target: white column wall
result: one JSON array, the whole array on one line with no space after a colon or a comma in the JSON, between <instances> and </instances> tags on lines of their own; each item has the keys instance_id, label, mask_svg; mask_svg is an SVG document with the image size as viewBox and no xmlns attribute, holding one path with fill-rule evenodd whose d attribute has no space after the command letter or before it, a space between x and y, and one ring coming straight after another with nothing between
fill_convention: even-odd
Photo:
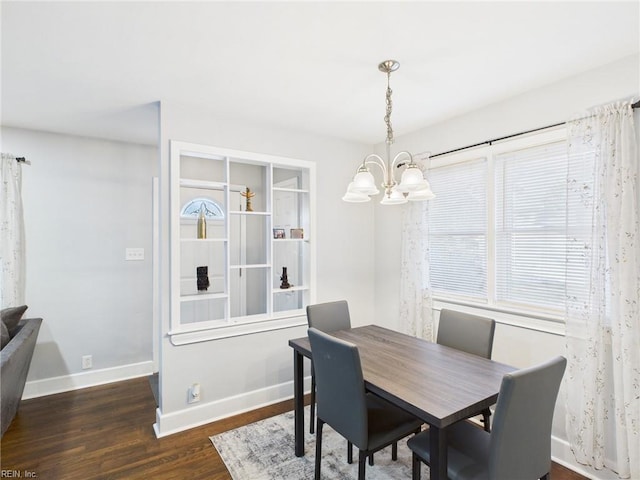
<instances>
[{"instance_id":1,"label":"white column wall","mask_svg":"<svg viewBox=\"0 0 640 480\"><path fill-rule=\"evenodd\" d=\"M346 204L340 200L347 182L368 149L359 144L297 132L285 131L210 117L196 110L162 102L161 110L161 189L168 191L169 140L176 140L313 161L317 163L316 222L314 228L317 251L317 302L343 299L349 301L354 324L373 323L373 303L375 268L373 262L373 206ZM293 393L293 354L287 340L306 335L305 326L174 347L166 333L169 329L169 301L167 295L162 295L162 328L160 370L161 405L157 413L156 433L161 436L267 403L291 397ZM168 266L168 205L166 195L161 202L161 259ZM187 404L188 387L194 383L200 383L202 400L196 404ZM167 268L162 267L161 286L168 293Z\"/></svg>"}]
</instances>

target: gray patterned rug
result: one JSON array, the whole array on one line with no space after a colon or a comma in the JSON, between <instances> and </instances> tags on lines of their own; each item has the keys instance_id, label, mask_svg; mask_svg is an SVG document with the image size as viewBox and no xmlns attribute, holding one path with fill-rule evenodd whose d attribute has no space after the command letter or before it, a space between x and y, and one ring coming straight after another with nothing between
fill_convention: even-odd
<instances>
[{"instance_id":1,"label":"gray patterned rug","mask_svg":"<svg viewBox=\"0 0 640 480\"><path fill-rule=\"evenodd\" d=\"M309 407L305 411L305 457L296 457L294 453L294 426L293 411L264 420L210 437L213 444L219 453L234 480L303 480L314 479L315 436L308 432ZM348 465L347 456L346 440L326 425L323 430L322 480L357 479L357 450L354 446L354 464ZM366 480L395 480L411 478L411 453L404 440L398 443L398 462L391 461L391 448L389 447L375 454L375 465L366 467ZM428 467L422 466L422 479L428 479Z\"/></svg>"}]
</instances>

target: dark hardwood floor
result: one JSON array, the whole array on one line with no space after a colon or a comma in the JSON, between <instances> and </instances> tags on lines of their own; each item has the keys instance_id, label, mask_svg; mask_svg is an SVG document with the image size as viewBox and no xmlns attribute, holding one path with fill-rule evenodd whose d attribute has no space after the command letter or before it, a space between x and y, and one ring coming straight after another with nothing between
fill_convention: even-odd
<instances>
[{"instance_id":1,"label":"dark hardwood floor","mask_svg":"<svg viewBox=\"0 0 640 480\"><path fill-rule=\"evenodd\" d=\"M159 439L155 437L152 426L155 421L155 401L147 378L131 380L23 401L16 417L1 440L0 459L3 478L15 471L20 473L22 478L32 477L42 480L107 479L203 479L226 480L231 478L216 450L209 441L209 436L291 410L293 406L292 400L262 408ZM551 476L553 480L583 480L586 478L554 463Z\"/></svg>"}]
</instances>

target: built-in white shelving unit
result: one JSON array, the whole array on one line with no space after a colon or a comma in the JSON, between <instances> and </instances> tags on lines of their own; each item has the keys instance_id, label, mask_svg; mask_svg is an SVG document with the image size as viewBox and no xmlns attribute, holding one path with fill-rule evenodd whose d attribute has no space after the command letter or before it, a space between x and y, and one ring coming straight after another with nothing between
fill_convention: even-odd
<instances>
[{"instance_id":1,"label":"built-in white shelving unit","mask_svg":"<svg viewBox=\"0 0 640 480\"><path fill-rule=\"evenodd\" d=\"M314 211L315 164L299 160L172 141L170 159L170 189L171 214L170 237L171 259L171 338L176 344L265 330L305 322L305 307L315 299L315 250L312 238ZM200 202L206 225L206 238L198 238L198 213L192 208ZM284 267L287 271L289 289L282 279ZM247 187L249 191L252 209L248 208ZM192 205L188 214L184 205Z\"/></svg>"}]
</instances>

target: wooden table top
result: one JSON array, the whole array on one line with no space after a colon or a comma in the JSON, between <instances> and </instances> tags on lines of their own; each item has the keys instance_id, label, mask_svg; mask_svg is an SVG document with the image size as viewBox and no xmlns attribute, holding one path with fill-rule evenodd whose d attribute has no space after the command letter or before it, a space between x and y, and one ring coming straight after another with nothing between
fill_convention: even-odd
<instances>
[{"instance_id":1,"label":"wooden table top","mask_svg":"<svg viewBox=\"0 0 640 480\"><path fill-rule=\"evenodd\" d=\"M510 366L381 327L372 325L333 332L330 334L358 346L367 390L377 394L415 415L431 425L441 428L479 413L496 402L503 375L517 369ZM304 356L312 357L308 337L289 340L289 345Z\"/></svg>"}]
</instances>

